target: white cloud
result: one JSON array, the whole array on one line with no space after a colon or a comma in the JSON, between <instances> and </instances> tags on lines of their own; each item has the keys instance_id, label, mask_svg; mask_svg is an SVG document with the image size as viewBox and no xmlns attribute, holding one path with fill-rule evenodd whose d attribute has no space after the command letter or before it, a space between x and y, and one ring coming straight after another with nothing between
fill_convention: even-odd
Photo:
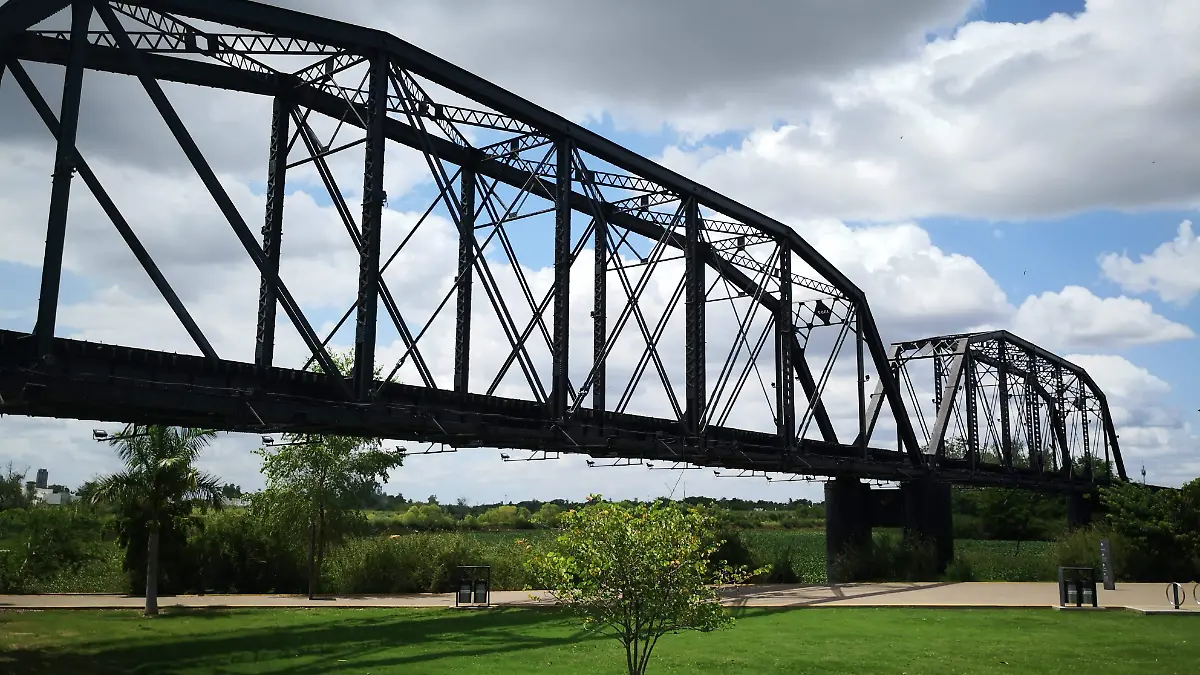
<instances>
[{"instance_id":1,"label":"white cloud","mask_svg":"<svg viewBox=\"0 0 1200 675\"><path fill-rule=\"evenodd\" d=\"M711 0L662 0L652 3L624 0L596 3L583 0L520 0L499 5L478 0L447 4L431 0L371 1L332 5L318 0L287 0L278 4L383 29L555 111L578 119L610 112L616 122L656 132L667 119L671 126L689 133L708 133L773 123L777 118L774 111L821 99L823 83L845 73L917 54L928 32L956 25L979 0L916 0L899 5L885 0L844 0L840 2L757 0L733 4Z\"/></svg>"},{"instance_id":2,"label":"white cloud","mask_svg":"<svg viewBox=\"0 0 1200 675\"><path fill-rule=\"evenodd\" d=\"M1074 348L1119 348L1141 344L1149 344L1195 338L1195 332L1187 326L1169 320L1155 313L1151 305L1143 301L1124 297L1099 298L1088 289L1078 286L1067 286L1060 292L1048 292L1029 297L1021 304L1012 320L1012 331L1049 349Z\"/></svg>"},{"instance_id":3,"label":"white cloud","mask_svg":"<svg viewBox=\"0 0 1200 675\"><path fill-rule=\"evenodd\" d=\"M1137 3L1091 2L1079 16L1054 15L1044 21L1026 24L969 23L951 38L928 43L917 57L831 79L826 103L792 109L774 108L780 128L760 128L729 151L667 149L662 160L672 167L780 217L835 217L853 219L891 219L946 214L992 219L1055 215L1100 208L1126 209L1195 204L1200 196L1200 159L1190 149L1200 129L1193 111L1200 100L1194 80L1200 49L1193 37L1200 26L1200 6L1189 0L1158 0Z\"/></svg>"},{"instance_id":4,"label":"white cloud","mask_svg":"<svg viewBox=\"0 0 1200 675\"><path fill-rule=\"evenodd\" d=\"M1121 254L1111 253L1102 256L1099 261L1104 274L1128 292L1136 293L1155 292L1163 301L1186 304L1200 292L1200 243L1193 231L1191 221L1185 220L1179 226L1177 236L1171 241L1163 243L1150 254L1142 254L1136 262L1125 253Z\"/></svg>"}]
</instances>

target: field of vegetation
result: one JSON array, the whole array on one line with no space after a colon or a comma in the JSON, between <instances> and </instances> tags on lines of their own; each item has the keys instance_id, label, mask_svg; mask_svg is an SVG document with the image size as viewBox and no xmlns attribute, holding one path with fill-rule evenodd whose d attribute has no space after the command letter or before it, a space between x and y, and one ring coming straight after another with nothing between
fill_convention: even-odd
<instances>
[{"instance_id":1,"label":"field of vegetation","mask_svg":"<svg viewBox=\"0 0 1200 675\"><path fill-rule=\"evenodd\" d=\"M551 530L510 531L371 533L348 537L326 554L323 592L365 593L439 592L449 589L454 566L468 564L491 564L495 589L522 589L530 583L524 565L528 552L526 545L537 548L557 534ZM102 517L82 511L44 509L33 522L13 523L19 511L0 512L0 529L9 535L0 552L0 589L20 555L33 550L26 565L33 583L7 591L128 593L136 591L137 569L131 574L122 569L124 553ZM164 592L304 592L303 542L276 542L256 535L244 510L230 509L205 515L183 550L165 559L177 572L166 579ZM826 581L825 539L823 530L734 530L723 534L729 540L721 552L731 562L756 568L770 565L773 569L759 581L818 584ZM953 580L1004 581L1051 581L1064 555L1063 545L1050 542L957 540L955 560L946 574ZM897 547L900 533L886 530L875 534L880 547ZM34 540L59 542L57 546L30 547L18 531L35 531ZM882 575L928 580L929 576L902 570Z\"/></svg>"}]
</instances>

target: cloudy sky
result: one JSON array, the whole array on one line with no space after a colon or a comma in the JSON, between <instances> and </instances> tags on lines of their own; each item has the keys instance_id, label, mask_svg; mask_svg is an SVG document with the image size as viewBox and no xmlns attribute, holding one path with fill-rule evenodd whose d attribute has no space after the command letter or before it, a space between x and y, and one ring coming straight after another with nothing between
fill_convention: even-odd
<instances>
[{"instance_id":1,"label":"cloudy sky","mask_svg":"<svg viewBox=\"0 0 1200 675\"><path fill-rule=\"evenodd\" d=\"M636 2L367 0L345 3L292 0L277 3L387 30L793 226L866 291L887 341L987 327L1008 329L1084 365L1110 397L1128 471L1168 485L1200 475L1200 442L1195 431L1200 378L1195 352L1200 288L1200 157L1194 149L1200 134L1200 6L1192 0L917 0ZM252 360L257 282L239 247L135 82L116 76L88 75L78 144L223 357ZM819 485L716 479L707 471L588 470L580 458L526 464L501 462L495 450L412 458L387 487L409 497L484 500L586 496L649 497L670 491L779 499L819 496ZM75 181L58 335L185 352L196 352L80 181ZM35 316L53 144L8 74L0 99L0 328L29 331ZM356 260L341 223L309 168L290 173L283 277L318 328L331 328L354 297ZM212 91L167 86L167 92L244 214L262 213L270 101ZM90 423L0 417L0 461L50 470L52 481L72 485L116 467L107 449L89 441ZM450 223L434 217L395 263L394 294L431 312L448 288L456 246ZM420 160L393 148L388 160L385 247L409 231L428 202L432 181ZM206 467L247 489L261 486L252 437L228 436L208 451ZM28 66L52 106L61 92L61 69ZM302 346L288 326L280 327L280 361L301 359ZM453 351L443 340L426 355L435 374L451 370ZM526 273L534 290L547 288L551 272L536 258ZM489 354L504 343L497 331L481 331L476 347ZM362 185L348 156L343 187L352 194ZM403 350L394 340L380 352L393 363ZM499 391L520 385L515 367Z\"/></svg>"}]
</instances>

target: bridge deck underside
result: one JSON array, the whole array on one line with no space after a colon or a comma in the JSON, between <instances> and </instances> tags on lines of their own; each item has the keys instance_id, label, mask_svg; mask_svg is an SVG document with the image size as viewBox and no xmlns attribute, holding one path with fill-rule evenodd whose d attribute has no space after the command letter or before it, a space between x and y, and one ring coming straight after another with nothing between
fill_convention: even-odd
<instances>
[{"instance_id":1,"label":"bridge deck underside","mask_svg":"<svg viewBox=\"0 0 1200 675\"><path fill-rule=\"evenodd\" d=\"M787 453L776 435L712 426L702 440L684 435L676 422L633 415L583 410L572 421L554 421L544 406L532 401L451 392L401 384L385 384L374 402L366 404L329 399L326 377L316 373L154 351L56 338L51 356L39 360L33 335L0 330L0 401L7 414L88 420L183 425L253 433L300 432L377 436L403 441L441 443L457 448L492 447L583 454L598 458L642 459L735 469L819 476L847 476L884 480L907 480L929 475L962 484L1009 484L1046 490L1079 488L1032 473L961 467L949 460L935 469L912 467L904 452L869 447L865 458L860 447L808 439L793 453Z\"/></svg>"}]
</instances>

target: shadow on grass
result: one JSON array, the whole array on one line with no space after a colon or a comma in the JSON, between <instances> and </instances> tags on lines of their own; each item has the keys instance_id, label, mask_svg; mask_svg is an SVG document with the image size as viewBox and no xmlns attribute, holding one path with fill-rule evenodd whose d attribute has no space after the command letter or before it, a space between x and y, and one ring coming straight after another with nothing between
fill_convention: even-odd
<instances>
[{"instance_id":1,"label":"shadow on grass","mask_svg":"<svg viewBox=\"0 0 1200 675\"><path fill-rule=\"evenodd\" d=\"M299 675L333 672L350 668L370 670L454 658L488 656L602 639L567 622L567 614L555 609L497 609L479 612L447 610L409 610L354 618L345 608L314 616L278 616L278 620L263 626L262 617L272 613L309 613L306 609L268 610L170 609L154 619L143 619L131 614L112 617L123 624L102 641L82 641L49 648L13 648L0 653L0 671L10 675L57 672L120 673L167 673L185 670L213 672L232 667L247 667L258 673L295 673ZM190 630L189 620L204 619L203 630Z\"/></svg>"}]
</instances>

